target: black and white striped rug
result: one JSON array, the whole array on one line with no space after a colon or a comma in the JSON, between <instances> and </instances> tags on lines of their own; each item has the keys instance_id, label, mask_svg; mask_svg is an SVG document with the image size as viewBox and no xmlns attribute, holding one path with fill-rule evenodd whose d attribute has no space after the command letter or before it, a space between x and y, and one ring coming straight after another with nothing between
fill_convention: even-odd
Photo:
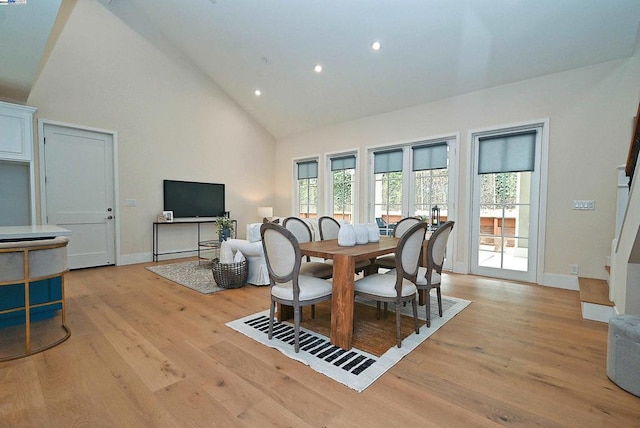
<instances>
[{"instance_id":1,"label":"black and white striped rug","mask_svg":"<svg viewBox=\"0 0 640 428\"><path fill-rule=\"evenodd\" d=\"M448 321L471 303L467 300L443 296L443 317L437 316L437 304L434 299L431 306L436 311L432 316L430 329L423 324L418 335L414 333L402 340L402 348L393 347L379 357L364 351L354 348L347 351L332 345L327 337L301 327L300 340L300 352L296 354L294 350L294 332L293 323L275 321L273 338L268 340L268 331L269 311L267 310L227 323L226 325L265 345L278 350L289 357L305 364L317 371L357 391L361 392Z\"/></svg>"}]
</instances>

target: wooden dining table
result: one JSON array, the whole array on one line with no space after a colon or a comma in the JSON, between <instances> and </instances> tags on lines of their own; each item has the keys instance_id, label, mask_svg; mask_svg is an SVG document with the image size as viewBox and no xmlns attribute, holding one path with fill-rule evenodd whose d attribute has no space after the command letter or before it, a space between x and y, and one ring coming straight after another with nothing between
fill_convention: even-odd
<instances>
[{"instance_id":1,"label":"wooden dining table","mask_svg":"<svg viewBox=\"0 0 640 428\"><path fill-rule=\"evenodd\" d=\"M379 242L363 244L347 247L338 245L337 239L299 243L302 255L333 260L333 271L331 309L331 319L330 340L332 344L346 350L352 347L354 303L354 275L356 262L363 260L373 261L379 256L395 252L399 239L394 237L381 236Z\"/></svg>"}]
</instances>

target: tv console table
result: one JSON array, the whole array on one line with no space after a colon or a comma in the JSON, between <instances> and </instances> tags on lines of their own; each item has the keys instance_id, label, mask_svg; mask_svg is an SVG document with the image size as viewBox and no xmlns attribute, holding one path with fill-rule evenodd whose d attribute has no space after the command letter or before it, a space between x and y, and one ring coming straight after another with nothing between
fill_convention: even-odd
<instances>
[{"instance_id":1,"label":"tv console table","mask_svg":"<svg viewBox=\"0 0 640 428\"><path fill-rule=\"evenodd\" d=\"M209 223L217 223L217 218L206 218L208 219L199 218L197 219L177 219L172 222L153 222L153 261L158 262L158 256L173 254L192 252L198 252L198 258L200 258L201 245L199 245L201 241L201 225ZM160 226L184 225L187 224L197 225L197 235L196 248L187 250L159 252L159 244ZM231 220L234 224L234 230L233 237L237 237L237 220Z\"/></svg>"}]
</instances>

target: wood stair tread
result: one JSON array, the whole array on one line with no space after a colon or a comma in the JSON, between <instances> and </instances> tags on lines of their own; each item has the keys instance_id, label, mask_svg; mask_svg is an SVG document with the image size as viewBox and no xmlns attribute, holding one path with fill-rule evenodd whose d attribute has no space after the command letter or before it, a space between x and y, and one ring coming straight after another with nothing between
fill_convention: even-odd
<instances>
[{"instance_id":1,"label":"wood stair tread","mask_svg":"<svg viewBox=\"0 0 640 428\"><path fill-rule=\"evenodd\" d=\"M580 298L582 302L595 304L614 307L614 303L609 300L609 287L606 280L589 278L578 277L579 282Z\"/></svg>"}]
</instances>

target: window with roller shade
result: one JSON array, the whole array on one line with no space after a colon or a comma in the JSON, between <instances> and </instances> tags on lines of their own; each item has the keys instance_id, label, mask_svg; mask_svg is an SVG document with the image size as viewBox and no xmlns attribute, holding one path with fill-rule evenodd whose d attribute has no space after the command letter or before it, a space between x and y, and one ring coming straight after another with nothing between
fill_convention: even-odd
<instances>
[{"instance_id":1,"label":"window with roller shade","mask_svg":"<svg viewBox=\"0 0 640 428\"><path fill-rule=\"evenodd\" d=\"M348 221L352 223L355 215L356 173L356 156L353 154L345 155L333 155L329 157L330 179L329 186L331 198L329 214L334 218Z\"/></svg>"},{"instance_id":2,"label":"window with roller shade","mask_svg":"<svg viewBox=\"0 0 640 428\"><path fill-rule=\"evenodd\" d=\"M300 161L296 162L297 194L297 216L304 218L314 218L318 216L318 160L308 160L306 161Z\"/></svg>"},{"instance_id":3,"label":"window with roller shade","mask_svg":"<svg viewBox=\"0 0 640 428\"><path fill-rule=\"evenodd\" d=\"M539 162L542 144L541 136L542 124L517 129L486 133L474 136L475 164L473 208L473 224L471 266L472 273L509 279L536 282L538 223L539 215L540 169Z\"/></svg>"},{"instance_id":4,"label":"window with roller shade","mask_svg":"<svg viewBox=\"0 0 640 428\"><path fill-rule=\"evenodd\" d=\"M414 203L412 214L425 217L430 217L433 208L437 207L440 211L440 221L442 222L447 220L449 216L449 187L448 146L447 142L438 142L434 143L417 145L412 147L412 170L414 174L414 186L413 196Z\"/></svg>"},{"instance_id":5,"label":"window with roller shade","mask_svg":"<svg viewBox=\"0 0 640 428\"><path fill-rule=\"evenodd\" d=\"M376 221L382 235L392 235L393 226L398 219L402 217L403 201L403 162L404 150L400 148L399 149L383 150L374 152L374 212Z\"/></svg>"}]
</instances>

